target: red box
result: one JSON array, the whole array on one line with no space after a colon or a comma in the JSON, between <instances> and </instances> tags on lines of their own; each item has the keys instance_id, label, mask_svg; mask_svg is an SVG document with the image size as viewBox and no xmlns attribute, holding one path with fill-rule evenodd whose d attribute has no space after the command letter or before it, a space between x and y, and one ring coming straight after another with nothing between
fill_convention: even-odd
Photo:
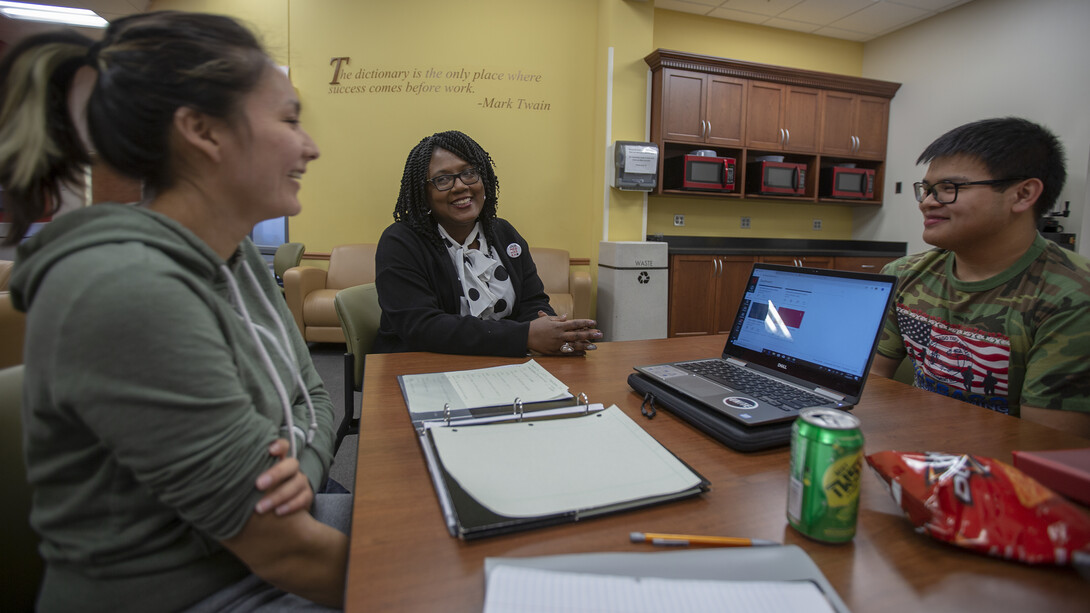
<instances>
[{"instance_id":1,"label":"red box","mask_svg":"<svg viewBox=\"0 0 1090 613\"><path fill-rule=\"evenodd\" d=\"M1012 451L1014 466L1040 483L1052 490L1084 505L1090 506L1090 448L1040 451Z\"/></svg>"}]
</instances>

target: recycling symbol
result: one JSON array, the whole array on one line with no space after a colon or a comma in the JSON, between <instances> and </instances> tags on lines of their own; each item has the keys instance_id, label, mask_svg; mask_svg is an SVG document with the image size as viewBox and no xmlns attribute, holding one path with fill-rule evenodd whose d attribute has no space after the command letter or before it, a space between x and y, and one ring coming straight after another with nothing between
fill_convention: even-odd
<instances>
[{"instance_id":1,"label":"recycling symbol","mask_svg":"<svg viewBox=\"0 0 1090 613\"><path fill-rule=\"evenodd\" d=\"M645 284L649 283L649 274L645 271L641 271L638 276L638 282L641 284Z\"/></svg>"}]
</instances>

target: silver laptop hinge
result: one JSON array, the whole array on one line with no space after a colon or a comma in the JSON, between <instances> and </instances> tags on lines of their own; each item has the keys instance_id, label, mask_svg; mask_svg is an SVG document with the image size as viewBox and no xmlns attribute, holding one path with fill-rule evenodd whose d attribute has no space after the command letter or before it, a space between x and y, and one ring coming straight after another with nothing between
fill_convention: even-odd
<instances>
[{"instance_id":1,"label":"silver laptop hinge","mask_svg":"<svg viewBox=\"0 0 1090 613\"><path fill-rule=\"evenodd\" d=\"M817 394L830 399L839 403L845 399L844 395L835 393L835 392L818 387L813 389L812 391Z\"/></svg>"}]
</instances>

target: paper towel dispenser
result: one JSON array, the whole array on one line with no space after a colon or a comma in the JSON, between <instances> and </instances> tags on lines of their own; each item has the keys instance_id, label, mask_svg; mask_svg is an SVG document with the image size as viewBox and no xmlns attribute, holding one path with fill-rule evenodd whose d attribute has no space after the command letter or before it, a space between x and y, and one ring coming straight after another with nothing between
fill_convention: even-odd
<instances>
[{"instance_id":1,"label":"paper towel dispenser","mask_svg":"<svg viewBox=\"0 0 1090 613\"><path fill-rule=\"evenodd\" d=\"M643 191L653 191L657 184L657 176L659 157L659 148L655 143L634 141L615 141L613 147L615 168L611 176L611 186L622 190Z\"/></svg>"}]
</instances>

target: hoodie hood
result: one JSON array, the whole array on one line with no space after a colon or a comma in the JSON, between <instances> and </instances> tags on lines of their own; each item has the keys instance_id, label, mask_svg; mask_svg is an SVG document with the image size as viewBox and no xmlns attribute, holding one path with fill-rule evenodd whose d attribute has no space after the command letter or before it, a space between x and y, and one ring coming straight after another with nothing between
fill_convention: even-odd
<instances>
[{"instance_id":1,"label":"hoodie hood","mask_svg":"<svg viewBox=\"0 0 1090 613\"><path fill-rule=\"evenodd\" d=\"M57 262L87 249L109 243L139 242L165 253L172 259L198 276L212 280L218 275L217 270L224 262L210 247L182 225L170 218L137 205L97 204L58 217L47 225L37 234L23 242L17 249L10 289L15 308L22 311L28 310L43 279Z\"/></svg>"}]
</instances>

